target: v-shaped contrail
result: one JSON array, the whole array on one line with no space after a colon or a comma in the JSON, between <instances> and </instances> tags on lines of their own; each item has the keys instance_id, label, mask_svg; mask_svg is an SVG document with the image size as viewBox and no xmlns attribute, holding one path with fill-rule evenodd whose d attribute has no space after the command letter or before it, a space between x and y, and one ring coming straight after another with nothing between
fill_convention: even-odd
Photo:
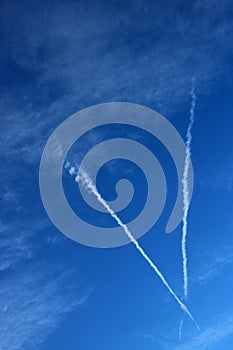
<instances>
[{"instance_id":1,"label":"v-shaped contrail","mask_svg":"<svg viewBox=\"0 0 233 350\"><path fill-rule=\"evenodd\" d=\"M200 329L197 323L191 313L178 297L168 283L165 278L157 267L152 261L139 244L132 234L128 228L111 208L108 204L102 197L93 183L91 179L87 173L83 170L79 168L79 174L75 176L75 180L77 183L80 182L82 186L83 186L88 190L95 196L99 203L103 205L103 206L120 227L124 230L125 233L133 244L134 244L136 248L147 262L148 262L151 267L155 272L169 291L170 293L175 299L181 308L188 316L194 323L198 329ZM67 167L71 175L75 174L72 166L72 168Z\"/></svg>"}]
</instances>

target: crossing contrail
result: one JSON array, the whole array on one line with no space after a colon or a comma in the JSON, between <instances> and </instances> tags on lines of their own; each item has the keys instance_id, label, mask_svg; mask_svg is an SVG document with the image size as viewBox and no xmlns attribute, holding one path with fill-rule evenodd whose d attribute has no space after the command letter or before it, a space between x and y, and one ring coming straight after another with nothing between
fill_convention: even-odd
<instances>
[{"instance_id":1,"label":"crossing contrail","mask_svg":"<svg viewBox=\"0 0 233 350\"><path fill-rule=\"evenodd\" d=\"M182 220L183 224L182 229L182 239L181 246L182 250L183 270L183 285L184 297L187 301L188 293L188 279L187 256L187 252L186 245L187 233L188 225L187 220L189 208L189 177L190 157L191 155L192 129L194 121L196 102L195 81L194 77L192 81L191 98L191 106L190 110L189 123L186 135L186 147L184 167L182 182L183 188L183 216Z\"/></svg>"},{"instance_id":2,"label":"crossing contrail","mask_svg":"<svg viewBox=\"0 0 233 350\"><path fill-rule=\"evenodd\" d=\"M103 205L103 206L111 216L123 230L133 244L143 257L149 264L161 280L170 293L174 298L182 309L194 323L197 328L200 329L197 323L191 313L178 297L168 283L165 278L157 267L152 261L139 244L132 234L128 228L111 208L108 204L102 197L93 183L91 179L87 173L83 170L79 168L79 173L75 176L75 180L77 183L80 182L82 186L83 186L88 190L95 196L99 203ZM73 175L74 173L74 167L65 166L67 167L70 174Z\"/></svg>"}]
</instances>

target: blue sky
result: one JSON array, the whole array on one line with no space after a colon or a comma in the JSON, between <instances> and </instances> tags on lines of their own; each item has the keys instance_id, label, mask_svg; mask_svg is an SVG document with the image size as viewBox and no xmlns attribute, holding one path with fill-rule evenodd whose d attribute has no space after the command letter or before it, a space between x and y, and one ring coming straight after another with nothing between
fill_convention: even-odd
<instances>
[{"instance_id":1,"label":"blue sky","mask_svg":"<svg viewBox=\"0 0 233 350\"><path fill-rule=\"evenodd\" d=\"M1 45L0 56L1 156L0 287L0 348L9 350L94 349L191 350L195 349L230 350L233 343L233 256L232 245L233 221L232 217L233 203L232 90L233 22L231 1L115 1L23 1L1 1L0 21ZM53 226L44 210L39 191L39 167L41 155L48 138L56 127L71 114L94 104L119 101L137 103L154 109L170 120L185 140L191 100L190 94L193 75L196 79L197 101L193 131L192 158L195 178L194 191L188 218L189 306L202 330L198 332L192 322L185 317L181 342L178 338L179 323L184 315L161 282L131 244L113 249L96 249L78 244L68 239ZM171 161L160 145L149 136L136 130L126 128L120 131L127 137L138 139L152 150L160 160L167 177L170 190L165 209L156 225L139 241L161 270L178 295L182 298L181 224L170 236L164 233L177 186ZM126 221L138 213L144 202L146 190L140 187L143 182L141 172L130 163L118 163L105 167L99 177L98 189L107 196L114 196L114 181L128 175L135 187L135 201L121 215ZM78 157L101 140L111 136L111 131L102 129L91 133L70 152L70 157ZM63 174L68 200L78 212L78 194L73 179ZM88 208L81 214L105 225L114 225L113 220L88 212Z\"/></svg>"}]
</instances>

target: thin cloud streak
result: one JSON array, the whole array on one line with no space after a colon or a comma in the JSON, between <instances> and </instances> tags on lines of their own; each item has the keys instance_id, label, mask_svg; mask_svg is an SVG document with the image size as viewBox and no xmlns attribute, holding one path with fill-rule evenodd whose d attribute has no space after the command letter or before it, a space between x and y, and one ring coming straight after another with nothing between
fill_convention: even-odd
<instances>
[{"instance_id":1,"label":"thin cloud streak","mask_svg":"<svg viewBox=\"0 0 233 350\"><path fill-rule=\"evenodd\" d=\"M91 290L86 288L83 292L83 287L79 288L74 277L73 271L67 271L61 266L55 266L47 263L39 264L35 264L23 268L19 273L15 273L4 279L4 283L0 290L0 347L2 350L37 349L44 343L49 334L53 333L59 326L62 320L64 320L67 314L77 309L80 305L84 304L89 297ZM31 272L32 267L33 273Z\"/></svg>"},{"instance_id":2,"label":"thin cloud streak","mask_svg":"<svg viewBox=\"0 0 233 350\"><path fill-rule=\"evenodd\" d=\"M195 272L193 276L191 276L191 281L199 285L203 286L209 283L214 279L221 276L226 266L233 263L233 253L231 248L232 244L231 242L226 245L222 247L218 247L217 251L212 251L208 253L206 247L205 249L206 251L200 252L202 259L202 263L200 267Z\"/></svg>"},{"instance_id":3,"label":"thin cloud streak","mask_svg":"<svg viewBox=\"0 0 233 350\"><path fill-rule=\"evenodd\" d=\"M112 217L117 223L124 231L130 240L135 246L136 248L147 262L148 262L151 267L156 273L163 283L182 309L194 323L197 328L200 329L197 323L191 313L188 309L181 301L170 286L160 271L144 251L127 227L120 219L115 213L101 196L96 187L93 183L91 179L88 175L83 169L79 169L79 174L75 176L75 181L83 186L93 194L96 198L103 206ZM67 168L71 176L74 175L74 167L70 167L69 164L66 164L65 168Z\"/></svg>"},{"instance_id":4,"label":"thin cloud streak","mask_svg":"<svg viewBox=\"0 0 233 350\"><path fill-rule=\"evenodd\" d=\"M204 329L205 330L197 335L198 336L193 337L193 336L188 340L181 344L175 347L172 347L176 350L206 350L211 348L218 343L228 336L233 334L233 322L231 314L230 314L220 318L217 323L213 324L208 327Z\"/></svg>"},{"instance_id":5,"label":"thin cloud streak","mask_svg":"<svg viewBox=\"0 0 233 350\"><path fill-rule=\"evenodd\" d=\"M51 246L54 244L52 232L50 232L47 220L16 220L13 222L4 223L0 220L0 272L1 276L0 297L0 350L19 350L17 349L31 350L37 349L45 342L47 337L59 328L61 321L65 319L67 314L75 310L88 299L91 292L91 287L87 286L82 277L77 278L77 270L70 269L69 265L63 266L56 257L56 261L50 256L46 260L42 262L40 253L44 247L49 254ZM59 241L58 234L54 238Z\"/></svg>"}]
</instances>

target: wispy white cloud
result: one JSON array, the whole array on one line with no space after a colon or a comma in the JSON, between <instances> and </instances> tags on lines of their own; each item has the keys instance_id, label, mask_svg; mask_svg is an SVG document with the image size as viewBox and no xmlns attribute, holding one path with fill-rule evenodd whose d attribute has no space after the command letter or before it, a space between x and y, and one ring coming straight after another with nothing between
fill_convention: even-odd
<instances>
[{"instance_id":1,"label":"wispy white cloud","mask_svg":"<svg viewBox=\"0 0 233 350\"><path fill-rule=\"evenodd\" d=\"M21 232L21 228L19 223L15 226L13 225L0 223L0 253L1 251L0 260L0 271L8 270L10 268L16 265L20 261L30 259L33 255L30 243L26 240L29 238L29 232L25 231ZM13 226L14 226L14 230L12 231Z\"/></svg>"},{"instance_id":2,"label":"wispy white cloud","mask_svg":"<svg viewBox=\"0 0 233 350\"><path fill-rule=\"evenodd\" d=\"M129 17L116 7L109 3L109 8L95 8L94 4L79 9L79 1L74 7L66 3L59 4L51 11L51 5L37 6L35 11L21 2L5 2L1 12L0 28L5 36L2 41L1 64L4 72L4 63L9 61L15 70L24 76L32 75L32 80L25 85L22 78L18 83L15 78L5 87L3 81L2 88L8 91L1 98L1 128L4 132L1 141L1 156L9 163L10 173L7 166L2 170L1 183L7 182L13 194L15 190L13 174L21 167L24 176L28 176L23 166L30 164L38 164L44 144L52 130L70 114L88 105L105 101L123 100L150 105L161 111L173 111L187 99L187 90L191 76L195 73L200 87L200 94L208 92L216 79L210 79L223 73L222 63L227 55L232 54L231 35L233 25L227 14L232 5L230 1L221 2L221 6L215 1L211 2L198 0L193 3L188 18L181 12L177 11L174 17L175 5L172 1L159 12L155 6L154 13L144 5L142 10L136 1L131 3L130 14L136 21L129 21ZM27 342L26 334L34 338L36 328L45 334L46 317L53 294L59 298L57 279L50 286L51 294L40 285L41 277L31 271L25 278L25 290L19 277L4 284L1 294L4 300L1 330L5 336L1 341L2 349L17 349ZM31 232L17 235L20 230L15 224L13 235L4 225L2 240L2 255L1 266L5 271L23 261L26 257L31 258L35 253L34 247L29 243ZM45 311L40 325L35 313L40 312L38 304L33 302L37 296L30 291L30 279L33 279L33 284L41 294L40 305L45 305ZM58 305L54 300L51 304L52 321L58 316ZM137 23L138 13L140 18L152 16L151 27L149 21ZM61 305L66 311L73 306L67 306L64 300L61 296ZM11 300L7 300L6 295L16 291ZM130 33L136 40L129 41ZM20 319L22 309L24 320ZM11 335L13 328L16 338ZM36 327L31 329L33 322ZM26 304L29 299L32 303ZM12 312L15 307L17 312ZM14 325L13 318L17 321Z\"/></svg>"},{"instance_id":3,"label":"wispy white cloud","mask_svg":"<svg viewBox=\"0 0 233 350\"><path fill-rule=\"evenodd\" d=\"M0 290L0 349L5 350L32 349L37 349L45 340L48 335L55 330L67 314L86 302L90 294L91 290L83 286L78 286L78 282L74 283L73 275L73 271L66 271L60 267L56 267L46 264L42 264L38 265L34 263L29 267L11 275L10 277L4 279L3 284ZM75 279L77 280L77 274Z\"/></svg>"},{"instance_id":4,"label":"wispy white cloud","mask_svg":"<svg viewBox=\"0 0 233 350\"><path fill-rule=\"evenodd\" d=\"M34 257L35 253L35 244L32 242L38 232L42 233L48 224L47 221L39 220L38 221L32 220L16 220L11 223L6 223L0 222L0 271L5 271L17 267L18 264Z\"/></svg>"},{"instance_id":5,"label":"wispy white cloud","mask_svg":"<svg viewBox=\"0 0 233 350\"><path fill-rule=\"evenodd\" d=\"M202 255L202 263L199 269L197 269L193 275L191 277L192 282L194 282L201 285L204 285L208 283L216 277L220 275L226 265L231 264L233 263L233 253L230 245L221 248L217 251L215 250L206 256Z\"/></svg>"},{"instance_id":6,"label":"wispy white cloud","mask_svg":"<svg viewBox=\"0 0 233 350\"><path fill-rule=\"evenodd\" d=\"M183 336L182 342L177 339L177 333L174 328L167 328L166 326L162 327L158 326L150 331L147 332L143 331L136 334L141 340L140 344L141 348L158 349L168 350L172 349L177 350L209 350L218 345L221 346L221 341L225 340L226 337L233 335L233 321L232 312L224 313L226 314L219 315L214 319L209 320L204 326L203 324L200 332L195 332L189 327L187 327Z\"/></svg>"},{"instance_id":7,"label":"wispy white cloud","mask_svg":"<svg viewBox=\"0 0 233 350\"><path fill-rule=\"evenodd\" d=\"M17 219L11 222L0 222L0 272L1 276L0 297L0 346L1 350L37 349L39 345L43 343L48 335L56 329L66 314L74 310L88 299L91 289L85 286L82 278L78 279L77 276L80 270L72 271L68 270L57 261L55 266L48 258L46 262L42 263L42 258L38 259L39 250L46 245L47 249L54 244L54 240L49 231L48 221L40 219L28 219L21 220ZM72 281L74 274L76 282Z\"/></svg>"},{"instance_id":8,"label":"wispy white cloud","mask_svg":"<svg viewBox=\"0 0 233 350\"><path fill-rule=\"evenodd\" d=\"M205 188L210 189L216 191L220 190L221 191L223 190L227 192L232 193L233 191L233 155L230 149L230 154L227 153L227 159L219 159L218 161L218 165L217 167L212 164L208 164L208 174L206 174L206 167L203 172L203 170L198 174L197 175L197 179L198 183L202 188L207 189Z\"/></svg>"},{"instance_id":9,"label":"wispy white cloud","mask_svg":"<svg viewBox=\"0 0 233 350\"><path fill-rule=\"evenodd\" d=\"M226 337L233 334L233 319L232 315L228 315L230 316L225 316L218 320L216 323L209 326L205 328L202 332L181 344L175 347L174 346L174 350L203 350L210 349L210 347L216 345L222 340Z\"/></svg>"},{"instance_id":10,"label":"wispy white cloud","mask_svg":"<svg viewBox=\"0 0 233 350\"><path fill-rule=\"evenodd\" d=\"M1 29L6 36L1 52L2 65L8 60L22 72L29 73L33 76L31 84L20 89L23 96L16 97L14 85L12 96L3 95L1 105L5 134L0 149L23 155L24 160L32 161L33 157L39 158L41 148L49 134L49 127L54 127L68 115L88 105L101 102L125 100L154 106L163 113L174 111L188 99L187 92L191 78L195 74L200 95L208 93L216 77L223 72L222 62L233 50L228 33L232 32L233 24L227 15L230 5L229 1L223 1L220 6L214 2L196 0L190 7L189 16L185 15L174 2L170 1L165 11L161 3L152 5L150 14L144 5L142 10L137 4L131 4L127 18L117 6L99 7L97 13L94 4L89 8L79 3L58 4L52 13L46 5L31 12L21 4L5 2L2 12ZM59 86L61 90L60 94L52 96L51 92ZM140 14L140 24L136 19ZM38 95L41 99L39 105L37 99ZM129 41L129 36L136 38ZM159 12L157 6L161 7ZM144 23L143 18L147 19Z\"/></svg>"},{"instance_id":11,"label":"wispy white cloud","mask_svg":"<svg viewBox=\"0 0 233 350\"><path fill-rule=\"evenodd\" d=\"M48 252L50 247L54 246L54 238L57 244L58 238L51 235L48 231L48 225L47 221L37 220L22 221L18 220L14 222L6 224L0 223L0 272L1 276L0 297L0 348L4 350L33 349L38 349L39 344L42 344L50 333L54 332L55 330L68 313L76 309L88 299L91 292L91 288L86 286L83 277L78 278L79 273L79 269L73 270L64 266L57 260L56 264L49 259L43 262L40 253L41 246L47 246ZM35 240L36 237L40 237L40 240Z\"/></svg>"}]
</instances>

